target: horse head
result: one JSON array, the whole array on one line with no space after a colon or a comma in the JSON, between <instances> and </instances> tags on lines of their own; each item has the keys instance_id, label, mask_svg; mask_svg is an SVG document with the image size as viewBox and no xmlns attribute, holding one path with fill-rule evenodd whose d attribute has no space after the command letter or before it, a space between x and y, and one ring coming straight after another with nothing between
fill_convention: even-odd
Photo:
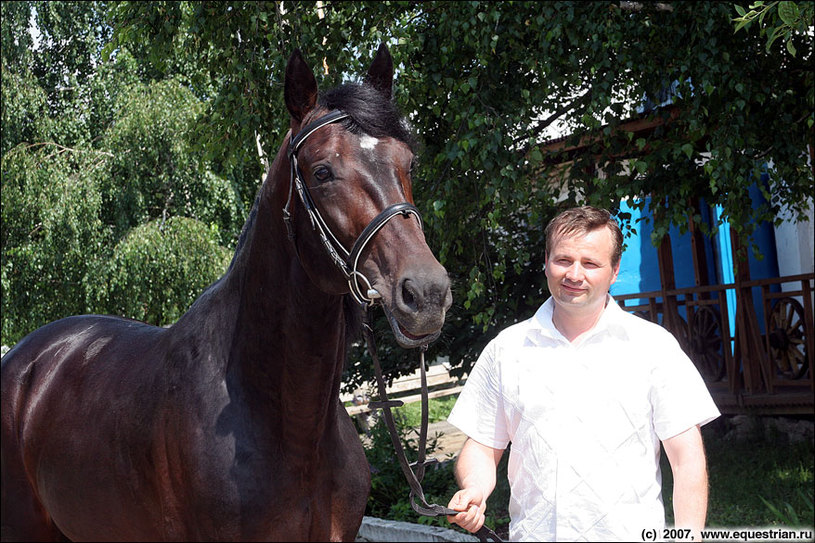
<instances>
[{"instance_id":1,"label":"horse head","mask_svg":"<svg viewBox=\"0 0 815 543\"><path fill-rule=\"evenodd\" d=\"M411 171L415 160L410 131L392 102L393 63L387 47L382 44L362 84L346 84L319 96L315 76L297 49L287 63L285 82L285 101L291 116L291 135L288 154L292 173L285 213L291 240L303 268L313 283L326 293L338 295L350 294L363 306L381 302L398 344L408 348L427 344L438 337L452 299L447 272L434 256L426 243L419 214L413 203Z\"/></svg>"}]
</instances>

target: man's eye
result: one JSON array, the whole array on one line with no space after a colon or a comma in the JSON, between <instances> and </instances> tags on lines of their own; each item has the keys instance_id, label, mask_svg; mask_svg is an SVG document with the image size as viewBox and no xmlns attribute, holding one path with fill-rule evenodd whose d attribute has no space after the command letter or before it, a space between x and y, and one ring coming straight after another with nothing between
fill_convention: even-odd
<instances>
[{"instance_id":1,"label":"man's eye","mask_svg":"<svg viewBox=\"0 0 815 543\"><path fill-rule=\"evenodd\" d=\"M333 176L333 175L330 169L324 166L319 166L314 170L313 174L316 180L323 182L330 180Z\"/></svg>"}]
</instances>

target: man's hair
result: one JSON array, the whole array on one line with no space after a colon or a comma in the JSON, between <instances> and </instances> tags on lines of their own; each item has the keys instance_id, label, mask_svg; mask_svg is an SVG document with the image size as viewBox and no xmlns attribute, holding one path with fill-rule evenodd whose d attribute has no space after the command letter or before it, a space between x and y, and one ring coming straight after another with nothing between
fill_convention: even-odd
<instances>
[{"instance_id":1,"label":"man's hair","mask_svg":"<svg viewBox=\"0 0 815 543\"><path fill-rule=\"evenodd\" d=\"M607 210L588 206L582 206L569 209L562 212L550 221L545 230L545 254L548 260L549 252L556 238L562 236L585 235L599 228L607 227L611 232L614 245L612 249L612 266L617 266L621 260L623 241L623 235L619 226L616 221Z\"/></svg>"}]
</instances>

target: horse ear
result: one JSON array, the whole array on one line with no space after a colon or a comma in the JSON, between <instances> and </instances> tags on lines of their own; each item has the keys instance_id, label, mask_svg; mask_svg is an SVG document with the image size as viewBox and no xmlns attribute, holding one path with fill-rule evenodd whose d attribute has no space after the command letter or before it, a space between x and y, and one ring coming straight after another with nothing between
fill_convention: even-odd
<instances>
[{"instance_id":1,"label":"horse ear","mask_svg":"<svg viewBox=\"0 0 815 543\"><path fill-rule=\"evenodd\" d=\"M393 64L389 49L383 41L379 47L366 76L365 81L380 92L388 99L392 99Z\"/></svg>"},{"instance_id":2,"label":"horse ear","mask_svg":"<svg viewBox=\"0 0 815 543\"><path fill-rule=\"evenodd\" d=\"M318 89L316 80L311 69L303 58L299 49L295 49L288 60L285 76L284 96L286 105L294 121L299 124L305 116L316 105Z\"/></svg>"}]
</instances>

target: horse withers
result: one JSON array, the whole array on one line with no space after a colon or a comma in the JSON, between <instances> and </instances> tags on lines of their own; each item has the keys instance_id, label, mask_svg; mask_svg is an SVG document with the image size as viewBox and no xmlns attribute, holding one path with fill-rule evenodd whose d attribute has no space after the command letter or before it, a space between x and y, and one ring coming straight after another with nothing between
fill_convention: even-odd
<instances>
[{"instance_id":1,"label":"horse withers","mask_svg":"<svg viewBox=\"0 0 815 543\"><path fill-rule=\"evenodd\" d=\"M286 66L285 93L291 129L267 173L226 274L208 288L173 326L166 329L111 316L73 316L49 324L23 338L2 360L2 540L353 540L360 525L370 487L369 467L354 425L339 400L340 380L349 342L356 336L361 305L381 303L398 342L407 348L425 344L438 337L451 301L448 276L427 246L412 198L410 170L414 158L409 131L392 103L393 64L384 44L378 51L363 84L346 84L319 95L314 74L296 50Z\"/></svg>"}]
</instances>

